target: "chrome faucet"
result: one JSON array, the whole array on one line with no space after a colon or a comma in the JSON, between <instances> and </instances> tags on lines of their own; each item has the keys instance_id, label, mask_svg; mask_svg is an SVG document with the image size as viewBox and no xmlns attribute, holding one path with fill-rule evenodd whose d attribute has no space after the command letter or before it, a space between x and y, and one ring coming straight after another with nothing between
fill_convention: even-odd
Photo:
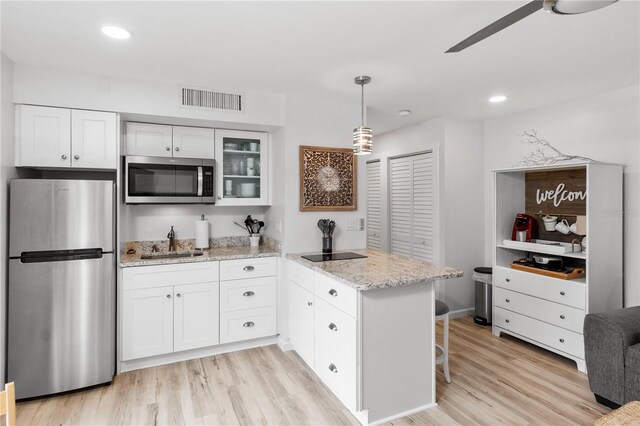
<instances>
[{"instance_id":1,"label":"chrome faucet","mask_svg":"<svg viewBox=\"0 0 640 426\"><path fill-rule=\"evenodd\" d=\"M167 236L167 237L169 240L169 252L176 251L175 234L174 228L175 227L171 226L171 229Z\"/></svg>"}]
</instances>

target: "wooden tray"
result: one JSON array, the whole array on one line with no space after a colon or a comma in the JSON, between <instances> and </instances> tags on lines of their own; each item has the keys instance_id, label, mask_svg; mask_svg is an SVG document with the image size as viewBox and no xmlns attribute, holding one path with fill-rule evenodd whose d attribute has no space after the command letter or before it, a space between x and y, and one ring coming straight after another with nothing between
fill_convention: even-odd
<instances>
[{"instance_id":1,"label":"wooden tray","mask_svg":"<svg viewBox=\"0 0 640 426\"><path fill-rule=\"evenodd\" d=\"M511 268L522 271L533 273L550 277L568 280L584 278L586 274L585 268L576 268L570 273L566 273L547 270L529 266L519 264L515 262L511 264Z\"/></svg>"}]
</instances>

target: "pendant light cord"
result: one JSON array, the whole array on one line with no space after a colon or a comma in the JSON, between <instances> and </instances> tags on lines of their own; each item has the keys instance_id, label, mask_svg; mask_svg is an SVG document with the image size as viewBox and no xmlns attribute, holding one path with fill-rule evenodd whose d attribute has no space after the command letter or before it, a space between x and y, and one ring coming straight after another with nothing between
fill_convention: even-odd
<instances>
[{"instance_id":1,"label":"pendant light cord","mask_svg":"<svg viewBox=\"0 0 640 426\"><path fill-rule=\"evenodd\" d=\"M364 127L364 84L362 84L361 87L361 126Z\"/></svg>"}]
</instances>

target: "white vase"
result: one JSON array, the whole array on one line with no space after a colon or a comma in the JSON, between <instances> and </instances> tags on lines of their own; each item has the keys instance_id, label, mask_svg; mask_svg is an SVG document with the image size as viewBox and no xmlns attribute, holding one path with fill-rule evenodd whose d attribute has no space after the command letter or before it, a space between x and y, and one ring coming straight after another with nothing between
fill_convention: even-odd
<instances>
[{"instance_id":1,"label":"white vase","mask_svg":"<svg viewBox=\"0 0 640 426\"><path fill-rule=\"evenodd\" d=\"M259 245L261 235L259 234L252 234L249 236L250 240L250 246L253 247L258 247Z\"/></svg>"}]
</instances>

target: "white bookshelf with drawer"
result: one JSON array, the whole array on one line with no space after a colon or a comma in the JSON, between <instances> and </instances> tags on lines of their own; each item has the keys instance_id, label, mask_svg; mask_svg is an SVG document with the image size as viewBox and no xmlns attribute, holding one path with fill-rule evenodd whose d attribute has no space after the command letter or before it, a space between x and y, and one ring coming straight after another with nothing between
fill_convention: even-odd
<instances>
[{"instance_id":1,"label":"white bookshelf with drawer","mask_svg":"<svg viewBox=\"0 0 640 426\"><path fill-rule=\"evenodd\" d=\"M584 315L622 307L622 207L622 166L594 162L587 163L495 170L495 200L493 266L493 334L497 336L506 333L574 360L579 370L585 372L583 333ZM526 213L525 181L527 173L550 172L556 171L579 171L585 175L587 252L563 252L559 249L536 244L522 243L504 244L510 239L516 213ZM543 254L561 257L565 263L586 268L586 277L569 280L513 269L510 263L533 254ZM540 227L544 226L541 218L536 216Z\"/></svg>"}]
</instances>

